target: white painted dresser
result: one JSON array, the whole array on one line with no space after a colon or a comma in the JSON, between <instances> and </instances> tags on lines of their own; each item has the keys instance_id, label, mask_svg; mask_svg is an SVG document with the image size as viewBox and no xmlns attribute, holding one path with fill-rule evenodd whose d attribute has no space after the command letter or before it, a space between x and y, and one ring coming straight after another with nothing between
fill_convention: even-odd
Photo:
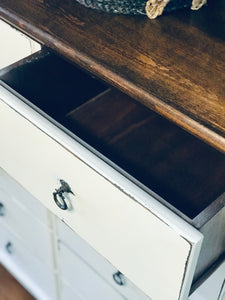
<instances>
[{"instance_id":1,"label":"white painted dresser","mask_svg":"<svg viewBox=\"0 0 225 300\"><path fill-rule=\"evenodd\" d=\"M51 60L54 54L49 54L46 49L40 50L37 44L18 32L11 38L14 45L7 46L4 53L0 50L0 64L4 54L10 58L8 50L15 50L11 55L12 59L6 65L4 57L1 67L0 104L0 135L1 139L0 156L0 260L29 291L38 299L89 300L121 299L136 300L146 299L159 300L184 300L188 298L192 286L193 293L189 298L195 300L214 300L204 294L204 285L207 281L213 264L220 265L220 274L216 285L211 284L210 290L214 290L215 300L220 300L224 299L224 264L221 257L224 251L224 230L225 226L224 209L224 196L222 195L196 217L193 222L177 209L173 209L171 204L165 205L164 200L142 184L71 131L60 120L37 104L16 90L9 79L15 68L19 70L18 80L23 80L23 73L27 72L31 82L34 70L23 71L23 66L30 65ZM93 94L88 101L99 101L111 93L117 93L74 67L68 66L89 80ZM9 32L15 30L0 22L1 30L1 40L8 40ZM2 37L2 31L6 33L7 38ZM81 111L86 103L81 103ZM32 93L36 92L31 85ZM39 82L44 86L44 80ZM62 62L67 66L69 62Z\"/></svg>"}]
</instances>

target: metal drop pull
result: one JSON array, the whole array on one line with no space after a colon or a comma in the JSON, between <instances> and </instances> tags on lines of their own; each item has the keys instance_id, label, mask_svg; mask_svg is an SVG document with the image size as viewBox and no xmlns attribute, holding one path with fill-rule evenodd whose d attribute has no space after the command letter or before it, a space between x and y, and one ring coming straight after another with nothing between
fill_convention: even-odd
<instances>
[{"instance_id":1,"label":"metal drop pull","mask_svg":"<svg viewBox=\"0 0 225 300\"><path fill-rule=\"evenodd\" d=\"M5 246L6 251L10 254L14 253L13 252L13 246L11 242L8 242Z\"/></svg>"},{"instance_id":2,"label":"metal drop pull","mask_svg":"<svg viewBox=\"0 0 225 300\"><path fill-rule=\"evenodd\" d=\"M126 281L125 280L125 276L119 271L113 274L113 278L116 283L121 286L125 285Z\"/></svg>"},{"instance_id":3,"label":"metal drop pull","mask_svg":"<svg viewBox=\"0 0 225 300\"><path fill-rule=\"evenodd\" d=\"M60 182L61 186L53 192L53 196L54 200L58 207L62 209L63 210L67 210L68 208L68 206L65 200L64 193L70 193L74 195L70 187L64 180L60 180Z\"/></svg>"},{"instance_id":4,"label":"metal drop pull","mask_svg":"<svg viewBox=\"0 0 225 300\"><path fill-rule=\"evenodd\" d=\"M0 217L3 216L5 216L5 208L3 204L1 202L0 205Z\"/></svg>"}]
</instances>

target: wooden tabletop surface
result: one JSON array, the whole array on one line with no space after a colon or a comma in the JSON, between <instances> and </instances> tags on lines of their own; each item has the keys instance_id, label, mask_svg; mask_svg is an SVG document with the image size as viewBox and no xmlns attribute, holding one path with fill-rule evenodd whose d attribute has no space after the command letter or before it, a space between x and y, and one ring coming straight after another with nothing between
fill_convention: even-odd
<instances>
[{"instance_id":1,"label":"wooden tabletop surface","mask_svg":"<svg viewBox=\"0 0 225 300\"><path fill-rule=\"evenodd\" d=\"M26 32L35 39L58 52L74 63L78 64L120 89L160 114L169 119L219 150L225 153L225 0L209 1L209 5L198 11L185 10L162 16L155 20L150 20L143 16L127 16L111 15L91 10L83 7L74 0L0 0L0 17Z\"/></svg>"}]
</instances>

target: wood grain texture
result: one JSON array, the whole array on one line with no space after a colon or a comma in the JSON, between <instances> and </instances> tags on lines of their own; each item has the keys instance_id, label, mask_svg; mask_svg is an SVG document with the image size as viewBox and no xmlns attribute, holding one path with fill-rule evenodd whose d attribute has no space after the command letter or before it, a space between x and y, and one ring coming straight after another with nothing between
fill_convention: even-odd
<instances>
[{"instance_id":1,"label":"wood grain texture","mask_svg":"<svg viewBox=\"0 0 225 300\"><path fill-rule=\"evenodd\" d=\"M34 300L34 299L19 283L1 264L0 266L0 299L3 300L16 300L14 299L21 300Z\"/></svg>"},{"instance_id":2,"label":"wood grain texture","mask_svg":"<svg viewBox=\"0 0 225 300\"><path fill-rule=\"evenodd\" d=\"M136 17L113 15L97 12L83 7L75 1L43 0L2 0L0 6L0 16L4 19L18 27L42 43L50 47L63 55L68 59L82 66L135 98L154 110L221 151L225 153L225 71L225 4L223 0L209 1L209 5L196 12L187 10L160 17L156 20L149 20L145 17L140 16Z\"/></svg>"},{"instance_id":3,"label":"wood grain texture","mask_svg":"<svg viewBox=\"0 0 225 300\"><path fill-rule=\"evenodd\" d=\"M77 108L66 116L65 125L76 134L122 168L149 188L158 194L168 202L191 218L195 217L199 213L209 205L219 196L224 192L225 164L225 159L224 155L194 137L177 126L141 105L126 95L112 89L111 91L93 99Z\"/></svg>"}]
</instances>

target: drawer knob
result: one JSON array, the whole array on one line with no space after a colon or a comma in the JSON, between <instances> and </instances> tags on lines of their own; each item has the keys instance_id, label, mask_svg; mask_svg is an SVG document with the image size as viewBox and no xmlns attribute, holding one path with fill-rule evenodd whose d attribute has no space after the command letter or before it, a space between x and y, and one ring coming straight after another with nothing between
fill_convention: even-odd
<instances>
[{"instance_id":1,"label":"drawer knob","mask_svg":"<svg viewBox=\"0 0 225 300\"><path fill-rule=\"evenodd\" d=\"M13 246L11 242L8 242L5 247L6 251L10 254L14 253L13 252Z\"/></svg>"},{"instance_id":2,"label":"drawer knob","mask_svg":"<svg viewBox=\"0 0 225 300\"><path fill-rule=\"evenodd\" d=\"M125 283L125 278L123 274L119 271L113 274L113 278L116 283L121 286L125 285L126 281Z\"/></svg>"},{"instance_id":3,"label":"drawer knob","mask_svg":"<svg viewBox=\"0 0 225 300\"><path fill-rule=\"evenodd\" d=\"M3 204L1 202L0 205L0 216L4 216L5 214L5 208Z\"/></svg>"},{"instance_id":4,"label":"drawer knob","mask_svg":"<svg viewBox=\"0 0 225 300\"><path fill-rule=\"evenodd\" d=\"M58 207L62 209L63 210L67 210L68 208L68 207L65 200L64 193L70 193L74 195L70 187L64 180L60 180L60 182L61 186L53 192L53 196L54 200Z\"/></svg>"}]
</instances>

